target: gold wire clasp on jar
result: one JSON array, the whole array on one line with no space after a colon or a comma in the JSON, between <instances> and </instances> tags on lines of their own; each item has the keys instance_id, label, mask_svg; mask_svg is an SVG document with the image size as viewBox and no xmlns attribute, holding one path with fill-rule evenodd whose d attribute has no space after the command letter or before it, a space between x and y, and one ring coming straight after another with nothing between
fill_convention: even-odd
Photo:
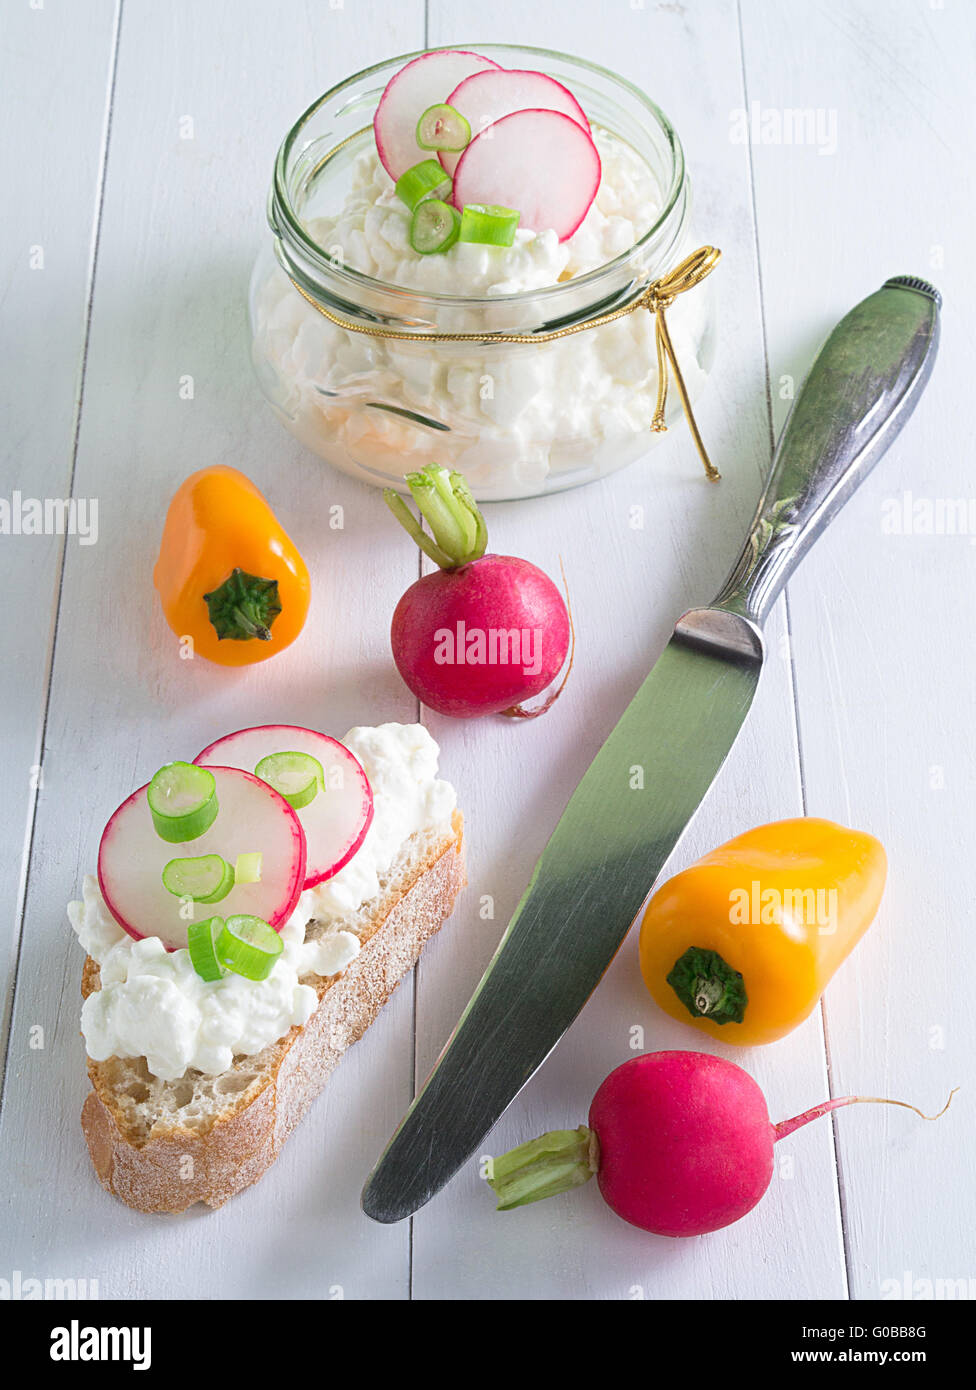
<instances>
[{"instance_id":1,"label":"gold wire clasp on jar","mask_svg":"<svg viewBox=\"0 0 976 1390\"><path fill-rule=\"evenodd\" d=\"M711 273L721 256L719 249L705 246L692 253L673 270L653 283L641 298L644 305L655 314L658 373L658 395L651 428L659 432L666 431L665 414L668 384L668 363L673 373L686 419L709 480L716 481L722 477L709 458L698 428L666 323L665 312L677 295L696 285Z\"/></svg>"},{"instance_id":2,"label":"gold wire clasp on jar","mask_svg":"<svg viewBox=\"0 0 976 1390\"><path fill-rule=\"evenodd\" d=\"M616 310L558 329L529 334L396 330L376 324L355 322L336 314L306 292L291 274L287 277L304 300L333 324L347 331L382 339L415 342L455 342L543 344L611 323L644 307L655 315L658 377L657 401L651 427L656 432L666 431L665 415L669 367L673 374L688 425L709 481L718 481L722 475L710 460L701 437L666 322L665 312L677 296L696 286L710 274L722 255L715 247L703 246L685 258L672 270L651 283L631 302Z\"/></svg>"}]
</instances>

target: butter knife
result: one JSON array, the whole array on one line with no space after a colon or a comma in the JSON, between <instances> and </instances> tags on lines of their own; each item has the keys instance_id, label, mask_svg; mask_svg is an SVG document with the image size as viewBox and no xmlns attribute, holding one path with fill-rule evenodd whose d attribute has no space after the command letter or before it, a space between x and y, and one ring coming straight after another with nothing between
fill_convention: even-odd
<instances>
[{"instance_id":1,"label":"butter knife","mask_svg":"<svg viewBox=\"0 0 976 1390\"><path fill-rule=\"evenodd\" d=\"M915 406L933 368L939 334L940 294L923 279L896 276L850 311L832 332L809 373L783 430L749 536L727 581L711 604L683 614L661 656L582 778L546 846L493 959L426 1081L366 1183L361 1200L365 1214L385 1224L406 1218L429 1200L472 1154L579 1013L618 950L655 879L726 758L752 703L764 658L763 624L792 570L895 438ZM643 790L632 790L634 767L643 770Z\"/></svg>"}]
</instances>

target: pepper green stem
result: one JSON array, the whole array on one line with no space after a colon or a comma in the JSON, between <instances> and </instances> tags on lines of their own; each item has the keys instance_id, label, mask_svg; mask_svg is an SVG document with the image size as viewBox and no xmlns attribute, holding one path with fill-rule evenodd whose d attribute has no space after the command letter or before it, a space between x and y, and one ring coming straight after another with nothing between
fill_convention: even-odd
<instances>
[{"instance_id":1,"label":"pepper green stem","mask_svg":"<svg viewBox=\"0 0 976 1390\"><path fill-rule=\"evenodd\" d=\"M730 967L717 952L692 946L679 958L665 979L694 1018L706 1018L719 1025L743 1021L748 1001L742 974Z\"/></svg>"},{"instance_id":2,"label":"pepper green stem","mask_svg":"<svg viewBox=\"0 0 976 1390\"><path fill-rule=\"evenodd\" d=\"M391 489L384 489L383 497L393 514L426 555L444 570L455 569L481 558L487 545L487 527L462 474L431 464L421 471L409 473L405 478L408 488L431 532L429 537L399 495Z\"/></svg>"},{"instance_id":3,"label":"pepper green stem","mask_svg":"<svg viewBox=\"0 0 976 1390\"><path fill-rule=\"evenodd\" d=\"M237 606L232 611L232 618L242 630L250 637L266 641L271 639L271 633L269 627L253 618L241 607Z\"/></svg>"},{"instance_id":4,"label":"pepper green stem","mask_svg":"<svg viewBox=\"0 0 976 1390\"><path fill-rule=\"evenodd\" d=\"M219 639L271 641L271 625L282 610L278 594L278 582L250 574L236 567L223 583L210 593L204 595L210 620Z\"/></svg>"},{"instance_id":5,"label":"pepper green stem","mask_svg":"<svg viewBox=\"0 0 976 1390\"><path fill-rule=\"evenodd\" d=\"M497 1210L506 1210L547 1198L584 1184L599 1170L599 1148L596 1134L585 1125L573 1130L556 1130L523 1144L492 1160L491 1171L488 1181L498 1197Z\"/></svg>"}]
</instances>

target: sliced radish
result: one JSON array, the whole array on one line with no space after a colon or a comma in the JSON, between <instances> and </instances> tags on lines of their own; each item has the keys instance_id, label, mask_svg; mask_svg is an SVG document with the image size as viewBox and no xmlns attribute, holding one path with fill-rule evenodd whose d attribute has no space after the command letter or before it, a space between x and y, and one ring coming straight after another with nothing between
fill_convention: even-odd
<instances>
[{"instance_id":1,"label":"sliced radish","mask_svg":"<svg viewBox=\"0 0 976 1390\"><path fill-rule=\"evenodd\" d=\"M537 232L554 228L561 242L569 238L582 222L598 191L602 165L592 138L576 121L561 113L545 110L526 110L503 117L476 137L461 156L454 177L454 204L460 208L468 204L499 205L520 211L522 227Z\"/></svg>"},{"instance_id":2,"label":"sliced radish","mask_svg":"<svg viewBox=\"0 0 976 1390\"><path fill-rule=\"evenodd\" d=\"M487 69L498 69L498 64L475 53L459 50L444 50L422 54L399 70L389 82L380 99L373 122L377 150L383 166L395 181L426 155L417 142L417 126L422 115L433 105L444 102L447 93L453 90L468 76Z\"/></svg>"},{"instance_id":3,"label":"sliced radish","mask_svg":"<svg viewBox=\"0 0 976 1390\"><path fill-rule=\"evenodd\" d=\"M508 115L530 109L552 110L568 116L589 134L590 126L586 116L576 99L566 87L544 73L528 70L497 70L482 71L466 78L446 99L446 104L465 118L470 126L472 137L476 137L488 126ZM462 154L442 149L439 153L440 161L447 172L453 175Z\"/></svg>"},{"instance_id":4,"label":"sliced radish","mask_svg":"<svg viewBox=\"0 0 976 1390\"><path fill-rule=\"evenodd\" d=\"M334 876L357 852L373 819L373 793L363 768L353 754L335 739L300 726L271 725L239 730L206 747L194 761L198 766L231 765L252 773L261 761L274 754L297 753L311 756L323 769L323 785L313 799L295 809L304 829L308 847L305 887L311 887Z\"/></svg>"},{"instance_id":5,"label":"sliced radish","mask_svg":"<svg viewBox=\"0 0 976 1390\"><path fill-rule=\"evenodd\" d=\"M277 929L292 915L305 882L306 840L296 812L266 782L239 768L208 764L215 780L219 812L210 827L185 845L186 858L217 854L229 863L260 846L262 869L260 881L235 884L221 900L222 914L250 914L261 918ZM173 845L158 836L147 800L147 785L131 795L112 816L102 836L98 859L98 879L105 903L122 928L135 939L157 935L170 951L187 946L187 923L211 915L204 909L194 911L164 886L163 871L174 858Z\"/></svg>"}]
</instances>

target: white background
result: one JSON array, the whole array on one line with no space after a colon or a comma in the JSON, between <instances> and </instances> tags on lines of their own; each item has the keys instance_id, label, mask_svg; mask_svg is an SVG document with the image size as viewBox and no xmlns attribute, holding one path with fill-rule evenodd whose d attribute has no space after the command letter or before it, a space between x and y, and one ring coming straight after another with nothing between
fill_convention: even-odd
<instances>
[{"instance_id":1,"label":"white background","mask_svg":"<svg viewBox=\"0 0 976 1390\"><path fill-rule=\"evenodd\" d=\"M973 1278L974 848L973 538L884 532L885 499L973 497L972 97L974 9L960 0L823 0L813 3L526 0L308 0L3 0L0 264L3 494L98 498L99 540L1 536L3 793L0 826L0 950L10 967L3 1024L10 1036L0 1143L3 1194L0 1275L97 1278L101 1295L390 1298L877 1297L888 1281ZM576 670L561 703L542 721L453 723L425 714L467 817L471 883L453 918L364 1040L349 1054L270 1174L220 1211L146 1218L105 1195L93 1176L77 1118L87 1085L78 1022L81 955L65 919L109 812L159 765L246 723L297 721L340 735L352 724L419 717L391 664L386 631L395 600L417 574L417 557L375 493L332 472L283 434L260 397L249 367L244 300L277 143L298 113L326 88L366 65L425 44L519 41L579 52L641 84L677 124L694 180L698 236L725 251L713 280L721 321L718 362L699 420L725 481L707 486L688 435L678 429L642 462L584 491L487 509L493 547L570 573L580 640ZM891 870L883 911L810 1020L786 1041L734 1055L762 1084L775 1120L847 1092L899 1097L936 1110L953 1084L965 1087L938 1125L888 1107L856 1107L797 1133L778 1148L779 1170L762 1205L733 1229L680 1243L630 1229L603 1206L597 1188L500 1216L473 1163L411 1223L380 1228L359 1212L358 1189L477 981L564 801L686 607L710 598L737 551L788 404L783 381L801 378L828 329L853 304L898 272L929 276L946 294L942 346L933 380L905 432L805 564L771 619L769 665L745 732L669 865L672 871L747 826L808 811L875 832L888 847ZM310 562L316 592L305 636L275 660L244 671L179 660L150 581L166 503L186 473L217 461L237 465L261 486ZM647 1049L702 1046L704 1037L658 1013L641 985L632 937L583 1015L497 1128L488 1152L584 1118L593 1091L643 1026ZM836 149L732 142L733 113L752 104L836 113ZM332 505L345 508L345 530L327 529ZM495 897L495 920L479 917L481 895Z\"/></svg>"}]
</instances>

